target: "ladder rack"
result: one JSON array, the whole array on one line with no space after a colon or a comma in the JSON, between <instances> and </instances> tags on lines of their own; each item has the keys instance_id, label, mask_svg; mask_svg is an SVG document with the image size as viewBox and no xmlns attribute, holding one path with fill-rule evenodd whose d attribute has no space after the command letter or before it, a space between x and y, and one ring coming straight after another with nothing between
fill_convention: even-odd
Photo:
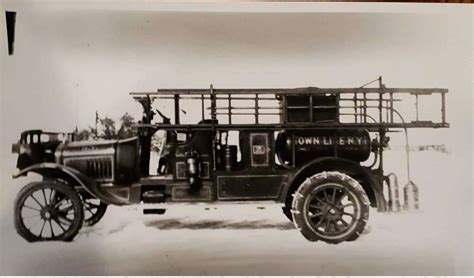
<instances>
[{"instance_id":1,"label":"ladder rack","mask_svg":"<svg viewBox=\"0 0 474 278\"><path fill-rule=\"evenodd\" d=\"M445 96L448 90L437 88L386 88L381 82L379 88L322 88L310 87L291 89L216 89L211 85L209 89L159 89L155 92L133 92L129 94L143 105L146 115L136 127L143 128L153 128L183 130L215 130L272 129L298 129L309 128L316 129L339 128L365 128L375 132L381 129L402 128L444 128L449 127L446 118ZM153 114L152 105L155 100L174 101L174 123L152 123ZM179 116L181 100L196 100L196 108L199 102L201 120L213 120L209 122L182 124ZM429 95L432 102L435 95L441 96L437 103L439 120L420 120L419 108L420 104L420 97ZM409 119L398 110L407 107L410 105L413 116ZM237 123L236 118L246 116L245 123ZM268 116L272 117L272 121L268 122L261 120ZM433 103L429 105L432 112Z\"/></svg>"}]
</instances>

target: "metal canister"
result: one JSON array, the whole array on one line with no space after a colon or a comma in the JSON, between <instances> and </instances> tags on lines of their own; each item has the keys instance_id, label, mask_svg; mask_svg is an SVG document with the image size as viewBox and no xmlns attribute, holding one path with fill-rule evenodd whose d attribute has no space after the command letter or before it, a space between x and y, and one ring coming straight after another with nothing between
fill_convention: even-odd
<instances>
[{"instance_id":1,"label":"metal canister","mask_svg":"<svg viewBox=\"0 0 474 278\"><path fill-rule=\"evenodd\" d=\"M293 151L295 152L296 164L298 165L319 157L328 156L340 157L360 162L368 159L371 151L371 142L369 132L366 130L327 129L329 130L315 130L293 131L282 131L278 136L276 142L276 153L283 161L291 162Z\"/></svg>"}]
</instances>

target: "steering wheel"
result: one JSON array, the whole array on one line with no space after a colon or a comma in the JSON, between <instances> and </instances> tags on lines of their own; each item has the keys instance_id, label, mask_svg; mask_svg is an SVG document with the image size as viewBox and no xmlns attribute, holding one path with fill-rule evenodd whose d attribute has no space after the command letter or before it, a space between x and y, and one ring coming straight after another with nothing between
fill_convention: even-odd
<instances>
[{"instance_id":1,"label":"steering wheel","mask_svg":"<svg viewBox=\"0 0 474 278\"><path fill-rule=\"evenodd\" d=\"M170 123L170 118L166 117L159 109L155 109L158 114L162 119L164 124L170 124L171 122Z\"/></svg>"}]
</instances>

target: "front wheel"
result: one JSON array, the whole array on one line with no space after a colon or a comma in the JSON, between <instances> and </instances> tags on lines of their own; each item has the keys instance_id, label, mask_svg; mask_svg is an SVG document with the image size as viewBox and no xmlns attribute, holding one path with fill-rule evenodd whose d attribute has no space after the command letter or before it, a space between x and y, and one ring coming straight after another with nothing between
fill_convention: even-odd
<instances>
[{"instance_id":1,"label":"front wheel","mask_svg":"<svg viewBox=\"0 0 474 278\"><path fill-rule=\"evenodd\" d=\"M296 227L300 230L304 237L311 241L321 240L332 244L336 244L345 241L352 241L358 238L363 231L369 216L369 201L365 192L361 185L354 179L342 173L336 172L322 172L307 179L301 185L295 193L292 205L292 211L293 221Z\"/></svg>"},{"instance_id":2,"label":"front wheel","mask_svg":"<svg viewBox=\"0 0 474 278\"><path fill-rule=\"evenodd\" d=\"M34 182L27 185L18 193L14 203L14 220L15 228L20 236L30 242L37 241L51 241L55 240L62 241L71 241L77 234L82 226L84 214L82 202L78 193L71 187L63 183L47 181L41 182Z\"/></svg>"}]
</instances>

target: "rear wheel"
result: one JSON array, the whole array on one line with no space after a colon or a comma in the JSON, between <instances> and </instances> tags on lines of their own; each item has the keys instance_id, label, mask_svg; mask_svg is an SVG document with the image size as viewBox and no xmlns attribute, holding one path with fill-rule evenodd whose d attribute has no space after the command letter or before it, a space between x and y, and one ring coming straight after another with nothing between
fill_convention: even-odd
<instances>
[{"instance_id":1,"label":"rear wheel","mask_svg":"<svg viewBox=\"0 0 474 278\"><path fill-rule=\"evenodd\" d=\"M83 198L84 214L84 224L88 226L92 226L99 222L104 215L107 209L107 204L104 203L97 199L89 198Z\"/></svg>"},{"instance_id":2,"label":"rear wheel","mask_svg":"<svg viewBox=\"0 0 474 278\"><path fill-rule=\"evenodd\" d=\"M363 231L369 216L369 201L367 196L361 185L354 179L342 173L336 172L323 172L306 179L294 194L292 206L292 211L293 221L296 227L300 230L304 237L311 241L321 240L329 243L336 244L345 241L351 241L357 239Z\"/></svg>"},{"instance_id":3,"label":"rear wheel","mask_svg":"<svg viewBox=\"0 0 474 278\"><path fill-rule=\"evenodd\" d=\"M62 183L49 181L31 183L25 186L17 195L14 205L14 222L17 233L30 242L35 241L50 241L54 240L65 241L71 241L77 234L82 226L84 215L82 203L78 193L74 189L67 185Z\"/></svg>"}]
</instances>

